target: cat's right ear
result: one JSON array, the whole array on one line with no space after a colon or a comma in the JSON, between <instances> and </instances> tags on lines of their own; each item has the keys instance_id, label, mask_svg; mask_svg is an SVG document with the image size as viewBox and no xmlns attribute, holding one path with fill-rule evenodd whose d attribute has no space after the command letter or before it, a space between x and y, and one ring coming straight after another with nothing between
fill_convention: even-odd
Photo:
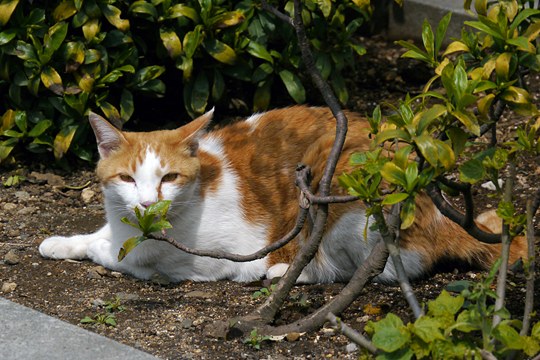
<instances>
[{"instance_id":1,"label":"cat's right ear","mask_svg":"<svg viewBox=\"0 0 540 360\"><path fill-rule=\"evenodd\" d=\"M120 146L122 142L126 141L122 133L108 122L107 120L95 113L91 112L89 114L89 121L91 126L93 130L97 141L98 149L99 154L102 159L108 157L110 153L116 149Z\"/></svg>"}]
</instances>

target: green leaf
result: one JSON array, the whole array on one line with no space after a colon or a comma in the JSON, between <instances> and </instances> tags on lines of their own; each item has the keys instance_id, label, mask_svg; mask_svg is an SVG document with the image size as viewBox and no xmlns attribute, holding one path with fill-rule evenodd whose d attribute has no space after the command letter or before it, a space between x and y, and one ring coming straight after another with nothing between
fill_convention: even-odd
<instances>
[{"instance_id":1,"label":"green leaf","mask_svg":"<svg viewBox=\"0 0 540 360\"><path fill-rule=\"evenodd\" d=\"M410 340L410 335L400 318L390 312L385 318L375 323L372 323L375 333L372 339L373 344L378 348L386 352L393 352L405 346Z\"/></svg>"},{"instance_id":2,"label":"green leaf","mask_svg":"<svg viewBox=\"0 0 540 360\"><path fill-rule=\"evenodd\" d=\"M381 204L384 205L393 205L395 204L403 201L409 197L409 194L405 193L394 193L392 194L386 195Z\"/></svg>"},{"instance_id":3,"label":"green leaf","mask_svg":"<svg viewBox=\"0 0 540 360\"><path fill-rule=\"evenodd\" d=\"M272 81L263 81L259 83L255 91L253 102L254 111L263 111L267 109L270 103L271 95L271 89Z\"/></svg>"},{"instance_id":4,"label":"green leaf","mask_svg":"<svg viewBox=\"0 0 540 360\"><path fill-rule=\"evenodd\" d=\"M473 184L481 180L485 177L485 170L482 161L478 159L471 159L462 164L459 168L460 177L460 181Z\"/></svg>"},{"instance_id":5,"label":"green leaf","mask_svg":"<svg viewBox=\"0 0 540 360\"><path fill-rule=\"evenodd\" d=\"M183 46L185 53L188 58L192 58L202 41L201 30L202 32L202 26L199 25L195 27L193 31L188 32L184 37L183 42Z\"/></svg>"},{"instance_id":6,"label":"green leaf","mask_svg":"<svg viewBox=\"0 0 540 360\"><path fill-rule=\"evenodd\" d=\"M252 40L250 40L247 47L247 52L253 56L267 61L272 64L274 64L274 60L273 58L266 48L262 45Z\"/></svg>"},{"instance_id":7,"label":"green leaf","mask_svg":"<svg viewBox=\"0 0 540 360\"><path fill-rule=\"evenodd\" d=\"M119 251L118 256L118 261L122 261L133 249L146 240L147 240L147 238L143 236L135 236L125 241Z\"/></svg>"},{"instance_id":8,"label":"green leaf","mask_svg":"<svg viewBox=\"0 0 540 360\"><path fill-rule=\"evenodd\" d=\"M473 134L477 136L481 135L480 134L480 127L477 120L474 115L470 112L466 110L461 111L457 110L453 111L451 111L451 115L455 117L457 119Z\"/></svg>"},{"instance_id":9,"label":"green leaf","mask_svg":"<svg viewBox=\"0 0 540 360\"><path fill-rule=\"evenodd\" d=\"M334 73L330 75L331 79L331 83L332 87L338 98L341 104L345 104L348 102L349 96L345 81L341 74L336 71L334 71Z\"/></svg>"},{"instance_id":10,"label":"green leaf","mask_svg":"<svg viewBox=\"0 0 540 360\"><path fill-rule=\"evenodd\" d=\"M80 320L80 323L84 323L82 324L89 323L95 323L96 321L92 318L88 316L85 316L84 318Z\"/></svg>"},{"instance_id":11,"label":"green leaf","mask_svg":"<svg viewBox=\"0 0 540 360\"><path fill-rule=\"evenodd\" d=\"M377 144L381 144L385 142L386 141L396 139L403 140L407 142L411 139L410 135L405 131L400 129L388 129L390 130L385 130L377 134L375 138L375 143Z\"/></svg>"},{"instance_id":12,"label":"green leaf","mask_svg":"<svg viewBox=\"0 0 540 360\"><path fill-rule=\"evenodd\" d=\"M12 14L17 6L19 2L19 0L2 0L0 3L0 26L5 26L8 22L10 19Z\"/></svg>"},{"instance_id":13,"label":"green leaf","mask_svg":"<svg viewBox=\"0 0 540 360\"><path fill-rule=\"evenodd\" d=\"M430 60L435 58L435 52L434 35L431 26L427 20L428 19L425 19L422 26L422 36L423 44L425 48Z\"/></svg>"},{"instance_id":14,"label":"green leaf","mask_svg":"<svg viewBox=\"0 0 540 360\"><path fill-rule=\"evenodd\" d=\"M400 215L401 220L401 224L400 228L403 230L408 228L414 223L415 217L416 207L415 198L413 197L409 197L402 205Z\"/></svg>"},{"instance_id":15,"label":"green leaf","mask_svg":"<svg viewBox=\"0 0 540 360\"><path fill-rule=\"evenodd\" d=\"M440 20L436 30L435 41L435 47L434 54L436 55L439 53L440 49L445 37L447 29L450 23L452 14L453 13L449 12Z\"/></svg>"},{"instance_id":16,"label":"green leaf","mask_svg":"<svg viewBox=\"0 0 540 360\"><path fill-rule=\"evenodd\" d=\"M235 51L231 47L226 44L215 39L208 39L204 41L204 46L206 50L212 57L221 62L230 65L234 65L236 61L237 57Z\"/></svg>"},{"instance_id":17,"label":"green leaf","mask_svg":"<svg viewBox=\"0 0 540 360\"><path fill-rule=\"evenodd\" d=\"M445 317L449 316L453 317L462 307L464 303L464 298L461 296L453 296L445 290L442 290L441 294L434 300L428 303L429 314L435 317ZM442 328L446 327L444 323Z\"/></svg>"},{"instance_id":18,"label":"green leaf","mask_svg":"<svg viewBox=\"0 0 540 360\"><path fill-rule=\"evenodd\" d=\"M393 162L388 162L384 164L381 170L381 174L385 180L392 184L401 186L405 188L407 183L404 170L400 168Z\"/></svg>"},{"instance_id":19,"label":"green leaf","mask_svg":"<svg viewBox=\"0 0 540 360\"><path fill-rule=\"evenodd\" d=\"M523 348L525 344L523 339L515 329L504 322L497 325L493 332L494 337L502 343L505 347L507 349L519 350Z\"/></svg>"},{"instance_id":20,"label":"green leaf","mask_svg":"<svg viewBox=\"0 0 540 360\"><path fill-rule=\"evenodd\" d=\"M504 35L500 31L497 25L493 23L485 16L479 15L479 19L482 21L465 21L464 24L479 30L500 40L504 40Z\"/></svg>"},{"instance_id":21,"label":"green leaf","mask_svg":"<svg viewBox=\"0 0 540 360\"><path fill-rule=\"evenodd\" d=\"M425 111L421 112L418 122L417 129L417 134L419 135L423 133L433 122L441 117L446 115L447 111L447 107L440 104L435 104L430 108Z\"/></svg>"},{"instance_id":22,"label":"green leaf","mask_svg":"<svg viewBox=\"0 0 540 360\"><path fill-rule=\"evenodd\" d=\"M42 61L45 63L49 61L56 50L58 50L63 43L66 37L68 29L68 24L64 21L57 23L50 28L47 33L44 37L44 43L43 56Z\"/></svg>"},{"instance_id":23,"label":"green leaf","mask_svg":"<svg viewBox=\"0 0 540 360\"><path fill-rule=\"evenodd\" d=\"M460 155L463 151L465 148L469 136L466 132L459 128L455 127L450 127L446 132L446 133L450 140L452 144L452 148L454 152L456 155Z\"/></svg>"},{"instance_id":24,"label":"green leaf","mask_svg":"<svg viewBox=\"0 0 540 360\"><path fill-rule=\"evenodd\" d=\"M197 23L201 22L197 11L193 8L183 4L177 4L172 6L167 9L167 17L168 19L172 19L180 17L186 17L192 20L193 22Z\"/></svg>"},{"instance_id":25,"label":"green leaf","mask_svg":"<svg viewBox=\"0 0 540 360\"><path fill-rule=\"evenodd\" d=\"M304 103L306 99L305 90L299 78L293 73L287 70L283 70L278 73L285 86L290 96L294 99L296 103Z\"/></svg>"},{"instance_id":26,"label":"green leaf","mask_svg":"<svg viewBox=\"0 0 540 360\"><path fill-rule=\"evenodd\" d=\"M125 122L130 119L134 111L134 105L133 96L131 92L129 90L123 89L122 92L120 102L120 113L121 119Z\"/></svg>"},{"instance_id":27,"label":"green leaf","mask_svg":"<svg viewBox=\"0 0 540 360\"><path fill-rule=\"evenodd\" d=\"M13 39L16 37L17 33L16 29L7 29L4 31L0 32L0 46L4 45L8 43Z\"/></svg>"},{"instance_id":28,"label":"green leaf","mask_svg":"<svg viewBox=\"0 0 540 360\"><path fill-rule=\"evenodd\" d=\"M200 71L197 75L193 84L191 95L191 107L193 111L197 114L201 114L205 111L208 101L210 93L209 82L205 71Z\"/></svg>"},{"instance_id":29,"label":"green leaf","mask_svg":"<svg viewBox=\"0 0 540 360\"><path fill-rule=\"evenodd\" d=\"M73 1L71 0L62 0L54 10L53 13L53 17L56 22L62 21L69 18L77 13L77 9Z\"/></svg>"},{"instance_id":30,"label":"green leaf","mask_svg":"<svg viewBox=\"0 0 540 360\"><path fill-rule=\"evenodd\" d=\"M145 214L153 214L161 216L165 216L171 204L171 200L163 200L156 202L147 207L145 211Z\"/></svg>"},{"instance_id":31,"label":"green leaf","mask_svg":"<svg viewBox=\"0 0 540 360\"><path fill-rule=\"evenodd\" d=\"M129 11L143 17L148 20L153 21L155 21L158 17L158 13L154 5L150 3L143 0L139 0L132 3L129 8Z\"/></svg>"},{"instance_id":32,"label":"green leaf","mask_svg":"<svg viewBox=\"0 0 540 360\"><path fill-rule=\"evenodd\" d=\"M317 3L324 17L327 18L330 16L332 8L332 4L331 0L317 0Z\"/></svg>"},{"instance_id":33,"label":"green leaf","mask_svg":"<svg viewBox=\"0 0 540 360\"><path fill-rule=\"evenodd\" d=\"M430 135L425 133L421 135L414 138L414 141L423 157L434 167L437 167L439 163L439 154L437 145L435 139Z\"/></svg>"},{"instance_id":34,"label":"green leaf","mask_svg":"<svg viewBox=\"0 0 540 360\"><path fill-rule=\"evenodd\" d=\"M220 101L225 91L225 81L222 74L221 73L218 69L214 69L214 75L212 87L212 98L215 102Z\"/></svg>"},{"instance_id":35,"label":"green leaf","mask_svg":"<svg viewBox=\"0 0 540 360\"><path fill-rule=\"evenodd\" d=\"M41 120L28 132L28 136L31 137L37 137L43 134L48 128L52 126L53 122L50 120Z\"/></svg>"},{"instance_id":36,"label":"green leaf","mask_svg":"<svg viewBox=\"0 0 540 360\"><path fill-rule=\"evenodd\" d=\"M436 340L444 340L445 338L440 330L441 325L437 319L426 316L422 316L416 320L412 329L412 332L425 342L430 344Z\"/></svg>"}]
</instances>

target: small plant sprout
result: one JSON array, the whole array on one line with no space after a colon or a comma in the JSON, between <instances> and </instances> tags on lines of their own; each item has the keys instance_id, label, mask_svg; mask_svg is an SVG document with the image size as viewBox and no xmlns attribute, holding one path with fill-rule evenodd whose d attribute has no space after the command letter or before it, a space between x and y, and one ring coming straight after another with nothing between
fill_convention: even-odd
<instances>
[{"instance_id":1,"label":"small plant sprout","mask_svg":"<svg viewBox=\"0 0 540 360\"><path fill-rule=\"evenodd\" d=\"M115 327L117 324L115 313L119 312L123 312L126 308L121 304L121 300L118 296L116 296L103 304L104 312L98 312L91 317L87 316L80 320L80 323L85 324L100 324L108 326Z\"/></svg>"},{"instance_id":2,"label":"small plant sprout","mask_svg":"<svg viewBox=\"0 0 540 360\"><path fill-rule=\"evenodd\" d=\"M244 344L246 344L250 347L257 350L260 350L261 346L261 345L264 341L268 341L272 339L270 338L272 337L258 334L258 330L256 328L251 331L251 332L249 336L244 339Z\"/></svg>"},{"instance_id":3,"label":"small plant sprout","mask_svg":"<svg viewBox=\"0 0 540 360\"><path fill-rule=\"evenodd\" d=\"M146 208L142 214L137 206L134 210L137 220L137 224L125 217L121 219L122 222L138 229L142 232L142 235L133 237L125 241L118 255L118 260L122 261L125 256L141 243L148 239L148 236L152 233L163 231L172 227L172 226L166 217L171 201L167 200L162 200L151 205Z\"/></svg>"}]
</instances>

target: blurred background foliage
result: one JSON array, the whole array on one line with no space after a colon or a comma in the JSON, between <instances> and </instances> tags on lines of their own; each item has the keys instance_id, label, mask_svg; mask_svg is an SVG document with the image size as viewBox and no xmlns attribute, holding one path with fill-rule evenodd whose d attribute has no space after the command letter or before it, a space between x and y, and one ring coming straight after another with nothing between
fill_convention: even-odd
<instances>
[{"instance_id":1,"label":"blurred background foliage","mask_svg":"<svg viewBox=\"0 0 540 360\"><path fill-rule=\"evenodd\" d=\"M263 9L259 1L193 0L187 1L163 0L67 0L42 2L27 0L0 0L0 90L3 95L0 101L0 166L35 155L65 165L72 159L93 160L95 145L86 118L89 110L104 114L116 126L121 127L132 118L137 118L140 128L155 128L169 121L178 121L199 115L212 106L235 109L239 112L259 111L280 103L305 103L307 95L300 62L300 56L293 28ZM346 103L349 96L342 73L354 66L355 59L366 52L356 33L373 12L369 0L305 0L302 14L314 52L316 63L324 78L330 82L342 103ZM293 10L292 2L268 1L271 5L290 15Z\"/></svg>"}]
</instances>

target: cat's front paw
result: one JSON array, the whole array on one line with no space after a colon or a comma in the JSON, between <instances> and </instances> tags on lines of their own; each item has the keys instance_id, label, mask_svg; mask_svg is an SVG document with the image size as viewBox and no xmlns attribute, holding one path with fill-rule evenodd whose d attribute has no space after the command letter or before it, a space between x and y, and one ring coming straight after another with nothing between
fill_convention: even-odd
<instances>
[{"instance_id":1,"label":"cat's front paw","mask_svg":"<svg viewBox=\"0 0 540 360\"><path fill-rule=\"evenodd\" d=\"M43 257L55 259L83 259L87 257L87 243L78 238L78 236L68 237L62 237L56 236L45 239L40 245L38 250Z\"/></svg>"}]
</instances>

